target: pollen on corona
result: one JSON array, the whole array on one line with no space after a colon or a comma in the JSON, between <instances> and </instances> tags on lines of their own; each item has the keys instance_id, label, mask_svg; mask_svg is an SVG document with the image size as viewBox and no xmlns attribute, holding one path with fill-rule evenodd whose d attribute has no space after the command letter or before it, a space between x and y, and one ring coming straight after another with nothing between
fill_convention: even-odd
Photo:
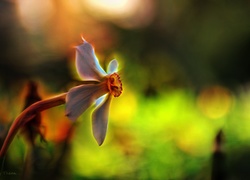
<instances>
[{"instance_id":1,"label":"pollen on corona","mask_svg":"<svg viewBox=\"0 0 250 180\"><path fill-rule=\"evenodd\" d=\"M120 79L120 76L116 73L114 73L110 75L109 76L107 80L107 85L110 93L115 97L119 97L121 95L122 91L122 83Z\"/></svg>"}]
</instances>

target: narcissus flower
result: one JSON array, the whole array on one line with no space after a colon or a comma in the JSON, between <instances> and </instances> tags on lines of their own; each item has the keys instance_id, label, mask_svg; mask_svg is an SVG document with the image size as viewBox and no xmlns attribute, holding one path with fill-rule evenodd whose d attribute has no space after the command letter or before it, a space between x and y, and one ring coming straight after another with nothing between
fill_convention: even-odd
<instances>
[{"instance_id":1,"label":"narcissus flower","mask_svg":"<svg viewBox=\"0 0 250 180\"><path fill-rule=\"evenodd\" d=\"M79 75L83 80L83 84L75 87L69 90L66 97L66 114L71 121L76 121L79 116L90 106L95 103L96 108L93 112L92 117L92 128L94 136L97 141L100 146L105 139L107 127L110 102L111 102L112 96L117 97L121 96L122 90L122 85L120 77L117 73L118 63L116 60L112 60L109 64L106 72L102 69L96 56L95 55L93 47L88 42L83 39L83 44L76 47L76 65L77 71ZM87 85L84 81L88 82Z\"/></svg>"}]
</instances>

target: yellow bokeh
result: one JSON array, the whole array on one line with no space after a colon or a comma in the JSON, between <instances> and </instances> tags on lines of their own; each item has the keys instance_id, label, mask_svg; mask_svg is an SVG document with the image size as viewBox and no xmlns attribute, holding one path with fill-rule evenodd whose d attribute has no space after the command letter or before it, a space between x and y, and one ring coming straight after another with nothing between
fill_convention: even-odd
<instances>
[{"instance_id":1,"label":"yellow bokeh","mask_svg":"<svg viewBox=\"0 0 250 180\"><path fill-rule=\"evenodd\" d=\"M110 109L110 119L117 124L123 124L127 122L130 122L132 119L137 110L137 100L136 96L131 90L131 88L126 87L126 83L125 86L123 83L123 88L124 90L120 97L118 98L113 98Z\"/></svg>"},{"instance_id":2,"label":"yellow bokeh","mask_svg":"<svg viewBox=\"0 0 250 180\"><path fill-rule=\"evenodd\" d=\"M221 86L211 86L213 87L206 88L202 91L198 97L198 99L197 103L199 108L203 114L210 118L215 119L220 118L224 116L229 112L233 102L233 97L230 91L227 89Z\"/></svg>"},{"instance_id":3,"label":"yellow bokeh","mask_svg":"<svg viewBox=\"0 0 250 180\"><path fill-rule=\"evenodd\" d=\"M186 126L185 129L182 129L175 138L178 147L184 151L193 155L199 156L200 155L209 154L211 151L213 134L213 130L208 128L205 124L201 123L198 125L191 124L190 126Z\"/></svg>"}]
</instances>

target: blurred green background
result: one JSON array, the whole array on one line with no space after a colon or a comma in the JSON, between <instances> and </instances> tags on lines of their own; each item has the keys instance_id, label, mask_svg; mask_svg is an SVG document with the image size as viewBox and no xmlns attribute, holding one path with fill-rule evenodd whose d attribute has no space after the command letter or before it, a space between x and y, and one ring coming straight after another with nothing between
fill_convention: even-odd
<instances>
[{"instance_id":1,"label":"blurred green background","mask_svg":"<svg viewBox=\"0 0 250 180\"><path fill-rule=\"evenodd\" d=\"M64 114L64 106L56 107L42 113L42 120L47 143L38 142L33 150L32 173L33 178L53 177L59 179L209 179L217 179L212 175L216 170L228 179L248 179L250 175L249 169L250 153L250 91L249 87L250 67L249 49L250 45L250 2L246 0L231 1L225 0L216 1L212 0L89 0L45 0L41 1L19 0L0 0L0 139L2 144L11 123L23 109L28 81L32 80L38 83L38 92L43 99L65 92L75 85L79 79L76 72L74 63L75 53L74 46L82 43L81 36L93 45L102 67L106 67L109 61L116 57L120 64L120 72L124 88L123 94L118 98L114 98L111 105L108 132L104 144L99 148L92 135L90 115L93 109L92 107L80 117L72 133L71 124ZM23 172L27 150L27 143L19 134L12 143L7 154L0 178L19 178ZM223 140L219 141L214 138L221 129L223 133ZM217 146L221 146L222 150L218 150Z\"/></svg>"}]
</instances>

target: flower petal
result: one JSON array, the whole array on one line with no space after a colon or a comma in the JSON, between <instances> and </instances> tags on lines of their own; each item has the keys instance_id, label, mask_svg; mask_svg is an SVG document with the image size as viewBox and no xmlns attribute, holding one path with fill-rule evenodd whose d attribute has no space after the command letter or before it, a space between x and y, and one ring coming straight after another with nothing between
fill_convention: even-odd
<instances>
[{"instance_id":1,"label":"flower petal","mask_svg":"<svg viewBox=\"0 0 250 180\"><path fill-rule=\"evenodd\" d=\"M107 69L108 74L111 74L118 71L118 64L117 59L116 61L115 59L111 61L108 66L108 71Z\"/></svg>"},{"instance_id":2,"label":"flower petal","mask_svg":"<svg viewBox=\"0 0 250 180\"><path fill-rule=\"evenodd\" d=\"M76 47L76 66L79 76L85 80L101 80L101 78L107 74L101 67L97 58L95 55L94 50L91 44L90 44L86 41L84 41L83 44L80 45Z\"/></svg>"},{"instance_id":3,"label":"flower petal","mask_svg":"<svg viewBox=\"0 0 250 180\"><path fill-rule=\"evenodd\" d=\"M66 115L70 120L75 121L93 102L94 104L95 99L96 99L106 93L107 93L107 90L101 85L103 84L84 84L86 85L82 85L72 88L68 93L66 99Z\"/></svg>"},{"instance_id":4,"label":"flower petal","mask_svg":"<svg viewBox=\"0 0 250 180\"><path fill-rule=\"evenodd\" d=\"M97 99L96 98L95 105L96 107L100 105L102 103L103 103L107 95L108 94L106 94L102 96Z\"/></svg>"},{"instance_id":5,"label":"flower petal","mask_svg":"<svg viewBox=\"0 0 250 180\"><path fill-rule=\"evenodd\" d=\"M100 105L97 108L93 113L92 118L92 128L94 136L99 145L101 145L103 142L105 138L106 134L107 126L108 122L109 108L112 97L110 94L109 94L104 102Z\"/></svg>"}]
</instances>

